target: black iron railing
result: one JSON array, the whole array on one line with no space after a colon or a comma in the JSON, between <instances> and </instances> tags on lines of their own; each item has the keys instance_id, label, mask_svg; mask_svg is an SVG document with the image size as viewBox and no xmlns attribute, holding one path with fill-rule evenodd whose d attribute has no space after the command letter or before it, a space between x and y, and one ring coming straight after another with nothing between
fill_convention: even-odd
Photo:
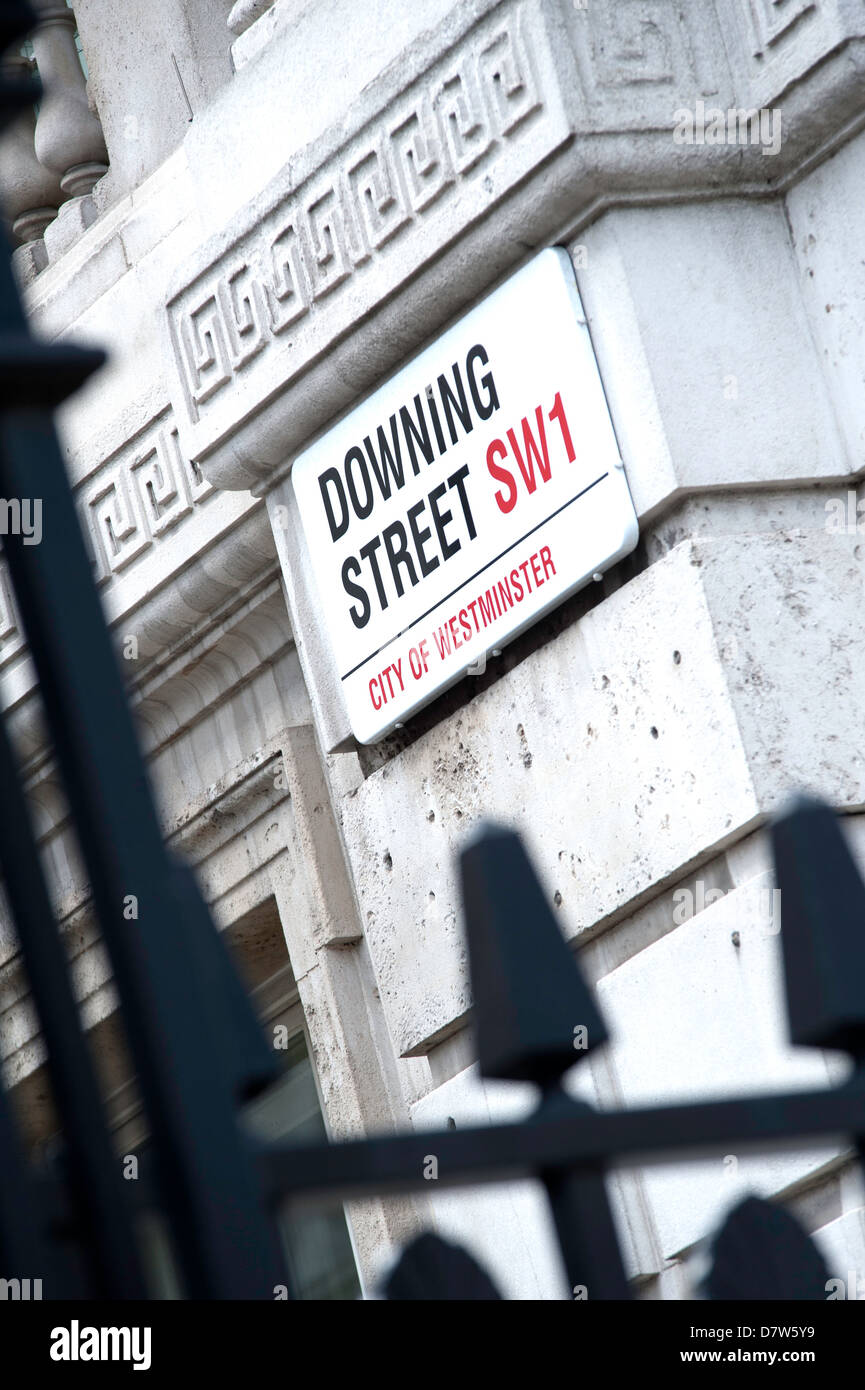
<instances>
[{"instance_id":1,"label":"black iron railing","mask_svg":"<svg viewBox=\"0 0 865 1390\"><path fill-rule=\"evenodd\" d=\"M425 1159L435 1152L440 1186L538 1177L546 1189L569 1283L595 1299L627 1298L629 1291L604 1184L610 1167L827 1136L849 1136L861 1148L865 1125L865 892L830 809L802 800L774 825L774 853L783 911L782 939L792 1040L803 1046L841 1048L854 1058L853 1078L837 1089L601 1113L565 1093L561 1078L606 1038L604 1023L515 834L490 827L462 854L462 882L481 1076L536 1083L540 1097L534 1115L517 1125L380 1136L308 1148L255 1143L240 1121L241 1099L275 1079L278 1071L190 873L166 851L52 422L52 410L99 367L102 354L67 345L41 345L28 332L7 253L0 258L0 495L42 499L42 544L9 534L5 547L56 754L120 998L121 1015L151 1131L152 1166L141 1183L124 1183L111 1141L12 747L0 720L0 861L47 1052L49 1074L64 1131L60 1164L38 1170L25 1153L6 1094L0 1089L0 1271L40 1274L44 1298L137 1298L146 1294L136 1223L141 1204L158 1206L170 1231L186 1296L213 1299L270 1298L287 1282L273 1212L284 1199L348 1198L427 1188ZM747 1287L750 1297L824 1297L825 1270L813 1246L784 1213L753 1201L734 1214L720 1238L708 1292L718 1298ZM497 1297L490 1279L463 1253L427 1236L408 1249L387 1287L391 1298ZM34 21L26 3L0 3L0 49L20 41ZM6 117L35 96L34 86L4 84L0 99ZM741 1232L752 1252L762 1243L769 1257L736 1264ZM575 1052L575 1028L584 1029L586 1046Z\"/></svg>"}]
</instances>

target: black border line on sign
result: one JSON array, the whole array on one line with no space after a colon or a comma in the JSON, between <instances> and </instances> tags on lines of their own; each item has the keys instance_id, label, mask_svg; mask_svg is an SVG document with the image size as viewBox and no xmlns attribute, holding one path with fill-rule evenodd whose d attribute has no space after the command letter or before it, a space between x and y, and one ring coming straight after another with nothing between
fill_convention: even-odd
<instances>
[{"instance_id":1,"label":"black border line on sign","mask_svg":"<svg viewBox=\"0 0 865 1390\"><path fill-rule=\"evenodd\" d=\"M354 674L382 651L399 636L409 631L462 589L477 578L537 531L610 475L611 471L607 470L579 493L566 502L506 548L490 561L486 563L477 571L454 588L449 594L438 600L426 611L368 655L342 676L339 680L344 681Z\"/></svg>"}]
</instances>

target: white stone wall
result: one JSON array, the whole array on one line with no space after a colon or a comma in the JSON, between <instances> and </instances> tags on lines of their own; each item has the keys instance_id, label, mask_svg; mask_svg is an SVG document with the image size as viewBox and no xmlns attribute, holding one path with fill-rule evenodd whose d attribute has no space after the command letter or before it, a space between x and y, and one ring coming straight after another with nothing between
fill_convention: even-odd
<instances>
[{"instance_id":1,"label":"white stone wall","mask_svg":"<svg viewBox=\"0 0 865 1390\"><path fill-rule=\"evenodd\" d=\"M865 696L860 499L865 461L865 203L865 13L845 0L676 5L670 0L420 0L415 4L284 0L248 7L163 4L194 118L186 120L175 71L95 0L78 0L79 19L111 160L94 221L25 291L38 330L105 343L112 362L62 413L68 461L116 640L138 639L126 669L169 834L193 859L221 927L273 896L278 906L334 1133L516 1115L531 1101L524 1089L481 1084L471 1065L470 1000L454 864L462 841L486 815L519 826L616 1034L612 1046L577 1071L574 1086L601 1106L837 1081L844 1058L792 1052L785 1039L764 824L794 787L814 790L839 808L865 865L865 780L859 714ZM570 250L642 532L635 554L374 750L353 742L312 586L289 475L294 456L466 308L548 243ZM696 1166L615 1174L608 1180L629 1273L645 1297L686 1297L693 1289L695 1251L722 1209L744 1188L784 1195L822 1242L839 1274L865 1269L862 1183L845 1147L781 1156L720 1155ZM368 1280L423 1218L477 1249L512 1298L568 1298L540 1195L531 1186L353 1208L355 1241ZM46 851L92 1022L114 1006L38 717L31 670L11 598L2 590L0 652L3 697L25 754ZM780 113L780 144L678 143L673 130L698 105ZM5 1063L17 1081L34 1074L42 1057L6 926L0 995Z\"/></svg>"}]
</instances>

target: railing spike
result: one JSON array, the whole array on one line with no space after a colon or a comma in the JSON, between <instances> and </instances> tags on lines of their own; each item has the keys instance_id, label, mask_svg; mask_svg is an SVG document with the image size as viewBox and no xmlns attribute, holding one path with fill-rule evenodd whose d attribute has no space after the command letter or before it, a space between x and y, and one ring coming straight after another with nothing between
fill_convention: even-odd
<instances>
[{"instance_id":1,"label":"railing spike","mask_svg":"<svg viewBox=\"0 0 865 1390\"><path fill-rule=\"evenodd\" d=\"M865 887L849 851L836 815L828 805L812 797L799 796L773 824L772 839L777 884L780 891L781 935L790 1036L797 1045L844 1050L858 1059L865 1055Z\"/></svg>"},{"instance_id":2,"label":"railing spike","mask_svg":"<svg viewBox=\"0 0 865 1390\"><path fill-rule=\"evenodd\" d=\"M564 940L517 832L487 824L461 854L462 890L474 1002L474 1022L481 1075L491 1078L522 1080L548 1085L608 1037L601 1014L583 978L574 955Z\"/></svg>"},{"instance_id":3,"label":"railing spike","mask_svg":"<svg viewBox=\"0 0 865 1390\"><path fill-rule=\"evenodd\" d=\"M828 1271L822 1256L804 1229L788 1211L761 1198L749 1196L729 1213L712 1242L713 1264L704 1286L707 1296L713 1300L821 1300L827 1297Z\"/></svg>"},{"instance_id":4,"label":"railing spike","mask_svg":"<svg viewBox=\"0 0 865 1390\"><path fill-rule=\"evenodd\" d=\"M398 1262L385 1283L385 1296L389 1301L420 1300L495 1301L502 1297L484 1268L461 1246L447 1242L431 1232L424 1232L404 1248Z\"/></svg>"}]
</instances>

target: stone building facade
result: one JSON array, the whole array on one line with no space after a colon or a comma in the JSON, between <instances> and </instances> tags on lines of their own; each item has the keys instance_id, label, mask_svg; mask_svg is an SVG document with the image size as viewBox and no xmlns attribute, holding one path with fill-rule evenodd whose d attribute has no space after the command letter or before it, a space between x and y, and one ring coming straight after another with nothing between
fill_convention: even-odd
<instances>
[{"instance_id":1,"label":"stone building facade","mask_svg":"<svg viewBox=\"0 0 865 1390\"><path fill-rule=\"evenodd\" d=\"M5 139L0 166L26 304L39 333L107 346L111 362L60 413L69 470L171 844L190 859L268 1024L304 1041L324 1121L333 1135L516 1115L532 1103L520 1087L481 1085L474 1070L454 856L482 816L519 826L616 1034L613 1045L578 1069L576 1087L602 1105L835 1080L846 1060L786 1046L765 821L794 787L810 788L843 810L855 852L865 859L863 557L865 446L865 5L851 0L211 0L76 0L36 0L42 22L20 64L35 61L47 84L43 104ZM569 251L641 530L637 549L384 739L364 746L354 740L313 582L290 475L295 456L437 335L548 245ZM767 1159L733 1154L685 1168L618 1173L609 1182L630 1276L644 1298L689 1297L698 1242L740 1190L782 1194L822 1243L835 1273L865 1280L865 1197L850 1150L831 1146ZM40 716L38 694L5 573L0 576L0 672L89 1026L102 1061L122 1150L143 1139L113 1015L114 998ZM513 1298L568 1298L538 1191L532 1185L352 1205L346 1215L359 1286L369 1294L399 1244L425 1223L465 1241ZM8 927L3 929L0 987L3 1063L36 1139L51 1132L42 1053Z\"/></svg>"}]
</instances>

